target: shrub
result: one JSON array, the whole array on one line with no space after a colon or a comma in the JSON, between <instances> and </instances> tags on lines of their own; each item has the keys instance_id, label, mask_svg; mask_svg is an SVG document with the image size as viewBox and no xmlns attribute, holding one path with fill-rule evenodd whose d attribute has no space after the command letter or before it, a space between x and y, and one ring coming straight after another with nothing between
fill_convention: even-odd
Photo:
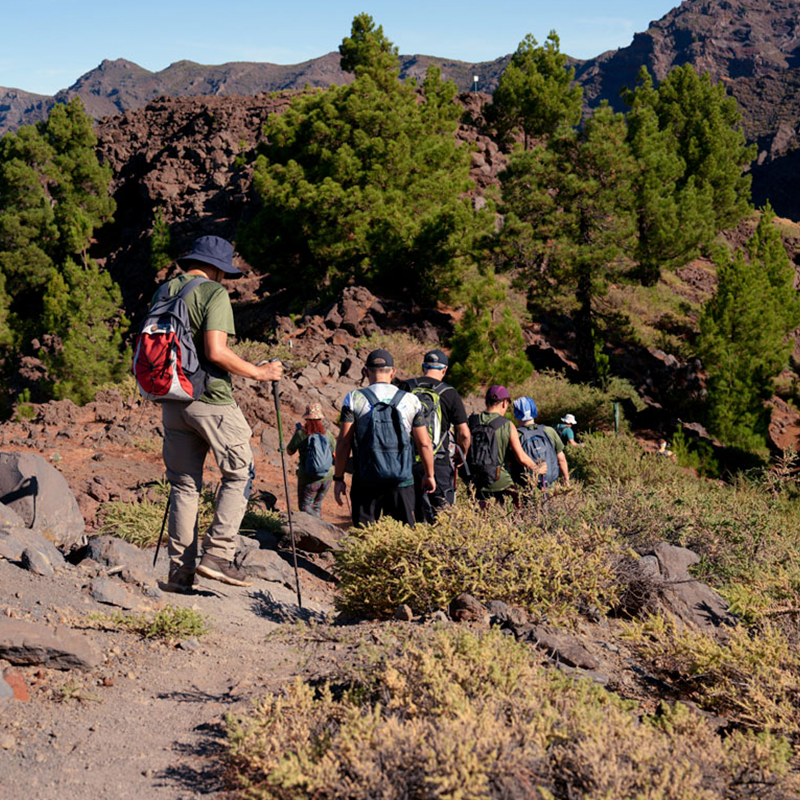
<instances>
[{"instance_id":1,"label":"shrub","mask_svg":"<svg viewBox=\"0 0 800 800\"><path fill-rule=\"evenodd\" d=\"M726 642L721 642L700 631L687 628L678 629L675 623L662 617L651 617L627 626L627 634L638 651L658 674L666 676L683 691L705 708L724 715L740 725L780 734L797 735L800 731L800 655L781 633L768 624L756 633L741 626L732 629Z\"/></svg>"},{"instance_id":2,"label":"shrub","mask_svg":"<svg viewBox=\"0 0 800 800\"><path fill-rule=\"evenodd\" d=\"M411 528L386 517L366 528L350 530L336 556L336 568L340 581L338 602L343 609L368 616L389 616L403 603L421 612L445 606L457 595L466 591L482 601L499 600L522 606L532 612L558 616L571 615L583 603L607 610L618 599L614 567L623 553L613 533L600 525L580 524L569 528L543 530L528 512L509 515L503 508L490 508L484 512L465 502L439 515L436 523Z\"/></svg>"},{"instance_id":3,"label":"shrub","mask_svg":"<svg viewBox=\"0 0 800 800\"><path fill-rule=\"evenodd\" d=\"M227 715L230 772L246 797L291 799L441 798L451 800L554 798L665 800L712 800L718 797L742 797L751 783L756 791L775 786L774 798L790 796L800 785L796 774L787 771L792 749L778 737L736 733L723 742L700 715L683 706L662 706L658 715L641 717L633 705L585 680L572 680L555 671L538 668L528 647L494 631L479 637L464 631L440 630L432 635L404 633L360 656L372 666L341 667L333 680L317 689L299 679L283 693L270 693L246 716Z\"/></svg>"},{"instance_id":4,"label":"shrub","mask_svg":"<svg viewBox=\"0 0 800 800\"><path fill-rule=\"evenodd\" d=\"M655 486L686 479L681 471L671 460L648 453L631 437L615 437L599 433L582 437L583 448L570 448L568 455L571 473L588 483L603 486L610 484L632 484Z\"/></svg>"},{"instance_id":5,"label":"shrub","mask_svg":"<svg viewBox=\"0 0 800 800\"><path fill-rule=\"evenodd\" d=\"M633 387L625 380L611 377L605 390L586 384L572 383L562 376L553 372L542 372L520 384L516 384L511 387L513 397L524 395L532 397L537 405L539 414L538 418L543 424L555 425L567 413L575 414L580 431L604 430L609 431L614 430L614 410L613 405L615 401L630 401L638 408L643 406ZM628 429L624 417L621 421L623 431Z\"/></svg>"},{"instance_id":6,"label":"shrub","mask_svg":"<svg viewBox=\"0 0 800 800\"><path fill-rule=\"evenodd\" d=\"M152 615L142 614L134 615L120 613L105 616L101 615L93 617L115 628L139 634L144 638L152 638L163 639L169 642L176 642L191 637L201 637L210 630L206 617L194 609L173 606L169 604Z\"/></svg>"},{"instance_id":7,"label":"shrub","mask_svg":"<svg viewBox=\"0 0 800 800\"><path fill-rule=\"evenodd\" d=\"M157 501L143 499L139 502L110 501L102 503L98 511L98 517L103 521L97 535L110 534L142 548L156 546L161 531L170 487L164 480L157 487L162 498ZM206 488L201 495L199 529L203 530L211 523L214 513L214 495L212 489Z\"/></svg>"},{"instance_id":8,"label":"shrub","mask_svg":"<svg viewBox=\"0 0 800 800\"><path fill-rule=\"evenodd\" d=\"M359 357L365 359L369 352L375 349L386 349L393 355L399 377L406 379L419 375L423 357L427 351L431 349L431 345L403 332L395 332L391 333L375 332L359 339L356 345Z\"/></svg>"}]
</instances>

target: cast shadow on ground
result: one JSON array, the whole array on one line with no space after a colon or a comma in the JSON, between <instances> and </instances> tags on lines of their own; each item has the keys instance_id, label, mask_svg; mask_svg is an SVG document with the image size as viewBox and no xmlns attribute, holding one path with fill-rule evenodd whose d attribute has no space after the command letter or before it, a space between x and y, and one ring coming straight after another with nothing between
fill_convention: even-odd
<instances>
[{"instance_id":1,"label":"cast shadow on ground","mask_svg":"<svg viewBox=\"0 0 800 800\"><path fill-rule=\"evenodd\" d=\"M229 768L224 757L227 752L226 739L226 732L221 722L206 722L195 727L193 731L200 739L196 742L176 742L172 748L175 755L175 762L157 775L167 783L180 786L191 791L193 797L219 794L231 788L228 778L230 777Z\"/></svg>"},{"instance_id":2,"label":"cast shadow on ground","mask_svg":"<svg viewBox=\"0 0 800 800\"><path fill-rule=\"evenodd\" d=\"M288 603L283 603L277 600L267 591L258 590L250 593L251 603L251 609L255 615L276 623L294 622L299 620L308 623L324 623L329 621L326 614L306 608L299 608L296 604Z\"/></svg>"}]
</instances>

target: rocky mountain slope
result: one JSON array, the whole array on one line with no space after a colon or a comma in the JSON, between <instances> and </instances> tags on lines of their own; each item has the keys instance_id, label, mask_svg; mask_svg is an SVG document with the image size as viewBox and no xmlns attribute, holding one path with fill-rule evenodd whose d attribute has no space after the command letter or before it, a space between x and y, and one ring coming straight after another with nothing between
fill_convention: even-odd
<instances>
[{"instance_id":1,"label":"rocky mountain slope","mask_svg":"<svg viewBox=\"0 0 800 800\"><path fill-rule=\"evenodd\" d=\"M126 59L107 60L52 97L32 94L18 89L0 87L0 134L44 118L55 103L68 101L75 96L81 97L88 113L97 119L141 107L159 97L254 95L262 93L288 91L349 83L354 77L340 69L338 52L331 53L296 65L244 62L233 62L220 65L204 65L185 60L173 63L161 71L152 72ZM473 87L473 75L481 76L480 88L485 91L493 91L508 61L508 55L490 62L468 63L422 55L401 56L401 78L423 78L429 65L433 63L440 65L445 79L452 79L463 92Z\"/></svg>"},{"instance_id":2,"label":"rocky mountain slope","mask_svg":"<svg viewBox=\"0 0 800 800\"><path fill-rule=\"evenodd\" d=\"M800 98L800 6L792 0L687 0L636 35L630 45L585 61L572 60L578 81L584 88L587 111L604 100L621 108L620 89L633 85L642 64L660 81L674 66L689 63L727 86L742 108L744 130L749 140L758 143L758 161L753 170L754 201L760 205L769 199L780 215L800 219L800 207L793 188L800 163L798 159ZM43 118L54 104L80 95L89 113L97 119L140 108L161 96L214 96L253 95L345 83L353 78L340 70L338 53L334 52L296 65L239 62L210 66L182 60L154 73L124 59L105 61L51 98L19 90L0 88L0 134ZM480 90L491 94L511 56L507 55L489 62L469 63L421 55L401 55L401 76L421 78L430 63L440 64L444 77L453 79L463 92L471 88L474 75L480 75Z\"/></svg>"}]
</instances>

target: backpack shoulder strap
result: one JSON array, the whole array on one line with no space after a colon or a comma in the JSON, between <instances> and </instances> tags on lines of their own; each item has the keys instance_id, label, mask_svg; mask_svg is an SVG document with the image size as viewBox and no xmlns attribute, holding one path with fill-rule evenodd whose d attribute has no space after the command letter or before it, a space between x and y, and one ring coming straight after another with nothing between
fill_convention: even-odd
<instances>
[{"instance_id":1,"label":"backpack shoulder strap","mask_svg":"<svg viewBox=\"0 0 800 800\"><path fill-rule=\"evenodd\" d=\"M369 387L366 387L355 390L364 396L371 407L377 404L379 400L373 390Z\"/></svg>"},{"instance_id":2,"label":"backpack shoulder strap","mask_svg":"<svg viewBox=\"0 0 800 800\"><path fill-rule=\"evenodd\" d=\"M402 390L398 388L394 395L389 402L391 406L396 408L402 400L406 393Z\"/></svg>"},{"instance_id":3,"label":"backpack shoulder strap","mask_svg":"<svg viewBox=\"0 0 800 800\"><path fill-rule=\"evenodd\" d=\"M511 423L505 416L499 416L489 422L489 426L496 432L507 422Z\"/></svg>"},{"instance_id":4,"label":"backpack shoulder strap","mask_svg":"<svg viewBox=\"0 0 800 800\"><path fill-rule=\"evenodd\" d=\"M184 300L200 283L209 282L211 280L203 276L196 276L186 283L178 294L177 296Z\"/></svg>"},{"instance_id":5,"label":"backpack shoulder strap","mask_svg":"<svg viewBox=\"0 0 800 800\"><path fill-rule=\"evenodd\" d=\"M446 391L454 389L453 387L443 382L441 382L432 388L434 392L441 397Z\"/></svg>"}]
</instances>

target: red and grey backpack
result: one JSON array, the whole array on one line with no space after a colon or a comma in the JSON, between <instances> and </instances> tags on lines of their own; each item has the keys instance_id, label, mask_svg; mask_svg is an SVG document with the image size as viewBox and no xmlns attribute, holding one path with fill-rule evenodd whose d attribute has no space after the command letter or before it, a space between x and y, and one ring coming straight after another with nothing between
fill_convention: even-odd
<instances>
[{"instance_id":1,"label":"red and grey backpack","mask_svg":"<svg viewBox=\"0 0 800 800\"><path fill-rule=\"evenodd\" d=\"M177 401L190 402L199 398L207 387L208 375L201 365L191 333L191 326L185 299L198 285L209 279L198 276L185 284L179 293L173 296L169 296L169 283L164 284L158 291L138 334L135 346L133 365L133 373L142 394L145 398L155 402Z\"/></svg>"}]
</instances>

